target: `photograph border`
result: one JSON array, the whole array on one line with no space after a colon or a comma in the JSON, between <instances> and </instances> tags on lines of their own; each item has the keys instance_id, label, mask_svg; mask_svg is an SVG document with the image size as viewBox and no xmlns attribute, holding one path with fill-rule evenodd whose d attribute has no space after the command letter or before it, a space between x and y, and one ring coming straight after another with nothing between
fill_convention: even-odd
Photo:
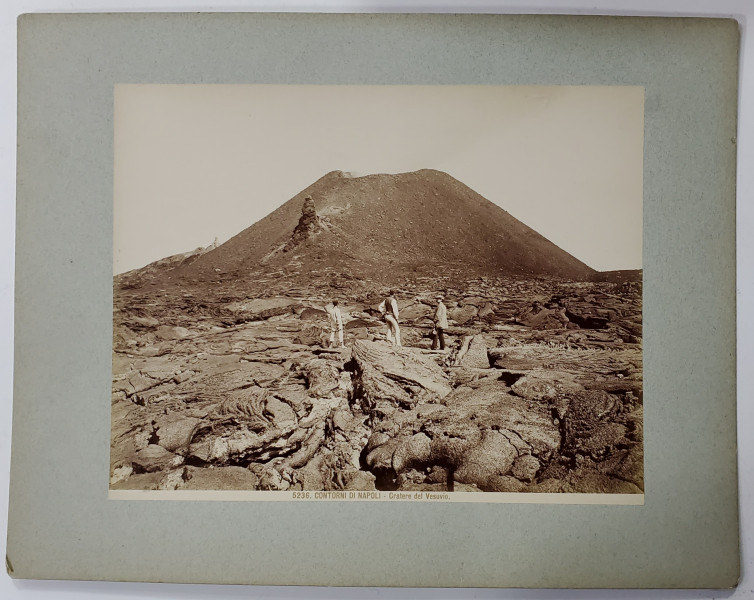
<instances>
[{"instance_id":1,"label":"photograph border","mask_svg":"<svg viewBox=\"0 0 754 600\"><path fill-rule=\"evenodd\" d=\"M19 21L19 85L15 380L8 555L15 577L224 583L430 586L601 587L731 587L739 574L735 421L735 157L738 24L733 20L707 19L467 15L151 14L28 15ZM644 318L646 502L643 507L349 503L113 503L107 501L110 412L112 306L112 86L116 83L196 83L449 83L639 85L645 86ZM190 558L198 544L212 555L200 565Z\"/></svg>"}]
</instances>

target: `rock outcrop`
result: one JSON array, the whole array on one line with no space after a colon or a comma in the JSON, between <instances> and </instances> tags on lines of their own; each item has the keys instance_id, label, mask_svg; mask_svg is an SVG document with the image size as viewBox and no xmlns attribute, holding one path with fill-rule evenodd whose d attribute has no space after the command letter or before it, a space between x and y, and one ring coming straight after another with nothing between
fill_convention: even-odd
<instances>
[{"instance_id":1,"label":"rock outcrop","mask_svg":"<svg viewBox=\"0 0 754 600\"><path fill-rule=\"evenodd\" d=\"M314 202L310 196L307 196L304 201L300 218L296 226L290 239L283 248L283 252L288 252L292 250L296 247L324 229L317 215Z\"/></svg>"},{"instance_id":2,"label":"rock outcrop","mask_svg":"<svg viewBox=\"0 0 754 600\"><path fill-rule=\"evenodd\" d=\"M411 348L395 348L384 343L357 340L353 343L353 353L354 387L356 396L363 402L362 406L367 412L380 403L389 402L397 406L409 407L419 402L437 401L445 397L451 390L444 373L437 363Z\"/></svg>"}]
</instances>

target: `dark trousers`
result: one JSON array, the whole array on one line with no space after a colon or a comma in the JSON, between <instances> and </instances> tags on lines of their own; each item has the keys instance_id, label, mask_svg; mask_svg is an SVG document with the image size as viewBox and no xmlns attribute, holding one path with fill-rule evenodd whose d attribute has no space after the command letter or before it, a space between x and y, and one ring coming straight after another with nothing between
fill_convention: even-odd
<instances>
[{"instance_id":1,"label":"dark trousers","mask_svg":"<svg viewBox=\"0 0 754 600\"><path fill-rule=\"evenodd\" d=\"M435 349L438 347L438 340L439 342L439 349L444 350L445 348L445 344L443 328L436 327L433 342L432 348Z\"/></svg>"}]
</instances>

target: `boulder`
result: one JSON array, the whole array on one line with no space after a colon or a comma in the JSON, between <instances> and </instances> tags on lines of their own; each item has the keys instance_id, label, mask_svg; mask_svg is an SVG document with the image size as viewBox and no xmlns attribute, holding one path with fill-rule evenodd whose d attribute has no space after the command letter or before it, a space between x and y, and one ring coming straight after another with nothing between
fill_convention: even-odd
<instances>
[{"instance_id":1,"label":"boulder","mask_svg":"<svg viewBox=\"0 0 754 600\"><path fill-rule=\"evenodd\" d=\"M430 449L431 441L427 435L423 433L418 433L399 444L395 450L392 457L392 467L394 472L399 474L409 469L422 466L428 461L431 452Z\"/></svg>"},{"instance_id":2,"label":"boulder","mask_svg":"<svg viewBox=\"0 0 754 600\"><path fill-rule=\"evenodd\" d=\"M454 478L458 482L475 485L483 490L491 489L490 480L493 476L504 475L510 468L517 455L517 451L506 436L497 431L491 430L484 430L480 443L465 453L460 463L455 471Z\"/></svg>"},{"instance_id":3,"label":"boulder","mask_svg":"<svg viewBox=\"0 0 754 600\"><path fill-rule=\"evenodd\" d=\"M462 306L448 310L448 318L457 324L462 325L469 322L477 316L478 310L476 306L470 304Z\"/></svg>"},{"instance_id":4,"label":"boulder","mask_svg":"<svg viewBox=\"0 0 754 600\"><path fill-rule=\"evenodd\" d=\"M511 385L511 392L525 399L534 401L555 400L562 397L567 393L577 393L585 390L576 380L575 376L571 374L552 370L532 370Z\"/></svg>"},{"instance_id":5,"label":"boulder","mask_svg":"<svg viewBox=\"0 0 754 600\"><path fill-rule=\"evenodd\" d=\"M246 464L256 461L267 461L290 454L288 441L296 431L303 431L316 423L321 423L330 409L326 406L312 405L310 413L298 421L292 408L275 397L266 389L252 386L228 392L225 399L216 405L201 425L197 427L188 450L188 455L200 461L217 465Z\"/></svg>"},{"instance_id":6,"label":"boulder","mask_svg":"<svg viewBox=\"0 0 754 600\"><path fill-rule=\"evenodd\" d=\"M158 415L153 422L155 429L156 443L171 452L182 454L188 448L192 435L196 428L203 420L199 418L183 416L179 413L171 413L168 415Z\"/></svg>"},{"instance_id":7,"label":"boulder","mask_svg":"<svg viewBox=\"0 0 754 600\"><path fill-rule=\"evenodd\" d=\"M427 473L426 481L430 483L439 483L447 485L449 478L450 474L450 470L444 467L437 465L435 465L430 468L428 475Z\"/></svg>"},{"instance_id":8,"label":"boulder","mask_svg":"<svg viewBox=\"0 0 754 600\"><path fill-rule=\"evenodd\" d=\"M543 402L554 408L558 419L564 419L570 403L572 395L584 391L583 387L578 383L573 375L564 372L543 370L535 370L520 378L511 385L511 392L531 402Z\"/></svg>"},{"instance_id":9,"label":"boulder","mask_svg":"<svg viewBox=\"0 0 754 600\"><path fill-rule=\"evenodd\" d=\"M400 319L403 321L415 321L421 319L430 317L434 312L430 306L422 303L413 303L400 310Z\"/></svg>"},{"instance_id":10,"label":"boulder","mask_svg":"<svg viewBox=\"0 0 754 600\"><path fill-rule=\"evenodd\" d=\"M482 433L475 423L464 420L447 419L437 422L431 421L424 424L423 428L425 432L431 439L429 463L452 468L457 468L462 462L465 456L482 441Z\"/></svg>"},{"instance_id":11,"label":"boulder","mask_svg":"<svg viewBox=\"0 0 754 600\"><path fill-rule=\"evenodd\" d=\"M389 438L385 443L376 447L367 454L365 461L368 467L373 470L392 470L393 466L393 455L396 449L401 445L402 441L397 438Z\"/></svg>"},{"instance_id":12,"label":"boulder","mask_svg":"<svg viewBox=\"0 0 754 600\"><path fill-rule=\"evenodd\" d=\"M325 423L321 422L306 430L298 429L288 440L288 444L293 444L297 433L305 437L301 442L297 451L283 459L280 464L293 468L298 468L307 464L314 456L322 444L325 440Z\"/></svg>"},{"instance_id":13,"label":"boulder","mask_svg":"<svg viewBox=\"0 0 754 600\"><path fill-rule=\"evenodd\" d=\"M392 438L387 433L380 431L372 433L368 440L365 448L368 453L378 447L383 445L388 442Z\"/></svg>"},{"instance_id":14,"label":"boulder","mask_svg":"<svg viewBox=\"0 0 754 600\"><path fill-rule=\"evenodd\" d=\"M444 372L436 362L425 356L415 349L394 347L384 343L358 340L353 343L352 353L356 366L354 377L354 393L365 400L370 408L379 401L387 399L402 405L412 405L421 400L441 399L447 395L451 389ZM412 386L419 390L419 395L412 390Z\"/></svg>"}]
</instances>

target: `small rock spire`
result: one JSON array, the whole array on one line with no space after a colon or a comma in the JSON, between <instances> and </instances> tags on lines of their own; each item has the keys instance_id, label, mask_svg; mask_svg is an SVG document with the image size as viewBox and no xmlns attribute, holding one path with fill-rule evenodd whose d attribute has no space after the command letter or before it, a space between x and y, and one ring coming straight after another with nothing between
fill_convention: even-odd
<instances>
[{"instance_id":1,"label":"small rock spire","mask_svg":"<svg viewBox=\"0 0 754 600\"><path fill-rule=\"evenodd\" d=\"M288 252L303 242L311 236L317 233L323 229L316 212L316 208L313 200L310 196L306 196L302 208L302 213L298 223L294 230L290 240L286 244L283 249L284 252Z\"/></svg>"}]
</instances>

